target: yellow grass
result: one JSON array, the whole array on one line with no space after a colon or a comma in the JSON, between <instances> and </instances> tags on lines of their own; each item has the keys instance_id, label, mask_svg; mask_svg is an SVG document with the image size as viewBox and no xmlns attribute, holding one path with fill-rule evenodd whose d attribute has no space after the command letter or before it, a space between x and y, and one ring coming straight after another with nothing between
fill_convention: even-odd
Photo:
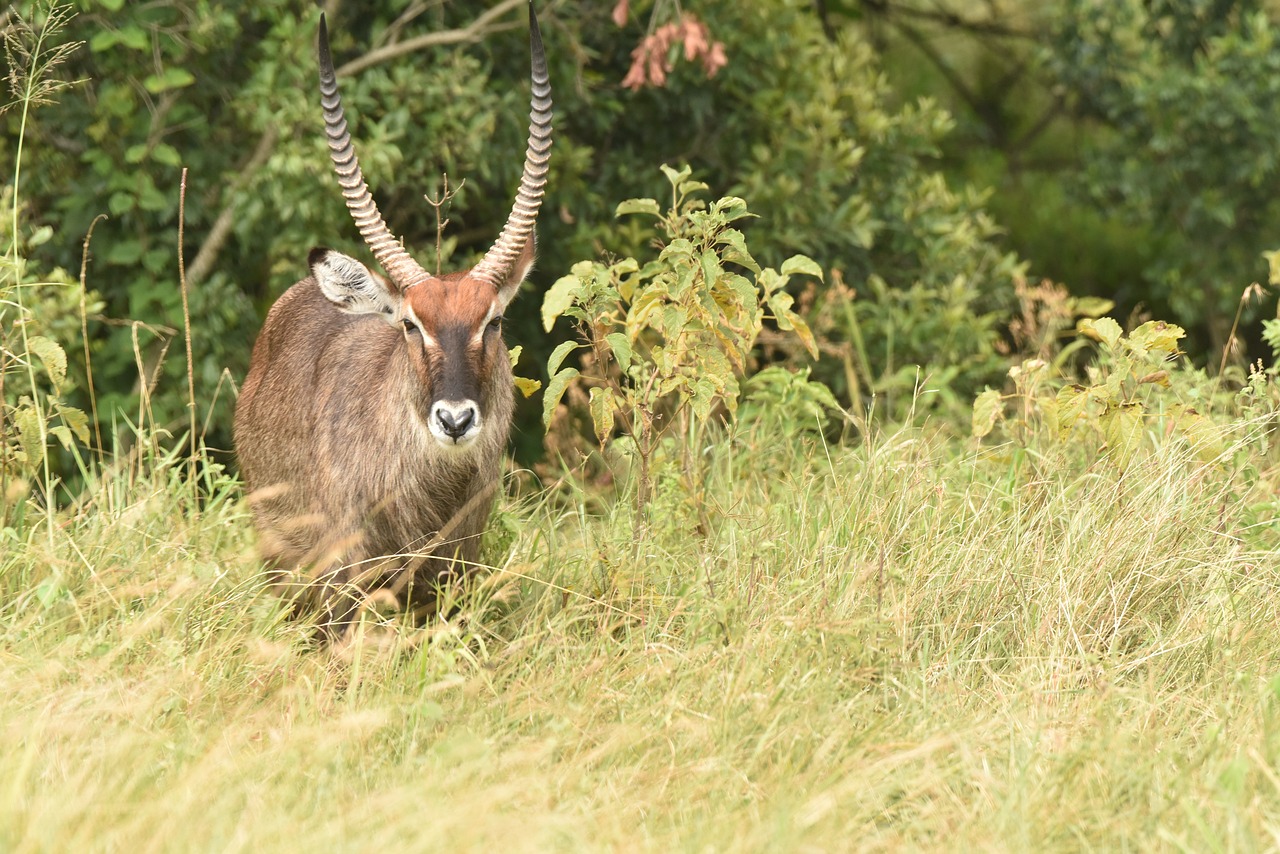
<instances>
[{"instance_id":1,"label":"yellow grass","mask_svg":"<svg viewBox=\"0 0 1280 854\"><path fill-rule=\"evenodd\" d=\"M1170 443L1120 474L1103 459L1087 465L1066 454L985 452L908 432L844 451L756 432L717 449L711 485L713 531L702 537L678 487L659 493L649 538L634 549L625 506L596 517L563 493L505 503L500 522L519 531L510 549L490 549L496 568L451 618L420 627L369 619L350 643L318 652L263 589L243 502L233 481L214 478L213 501L198 514L185 512L181 465L95 485L93 502L63 519L52 539L38 526L5 548L0 579L0 847L9 850L616 850L1109 849L1249 850L1280 845L1280 615L1273 498L1250 477Z\"/></svg>"}]
</instances>

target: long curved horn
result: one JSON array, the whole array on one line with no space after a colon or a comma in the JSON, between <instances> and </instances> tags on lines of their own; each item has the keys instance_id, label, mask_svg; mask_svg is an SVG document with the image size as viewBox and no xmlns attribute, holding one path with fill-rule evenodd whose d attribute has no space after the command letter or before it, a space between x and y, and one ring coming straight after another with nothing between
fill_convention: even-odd
<instances>
[{"instance_id":1,"label":"long curved horn","mask_svg":"<svg viewBox=\"0 0 1280 854\"><path fill-rule=\"evenodd\" d=\"M363 239L396 288L400 291L431 277L405 250L386 225L363 178L345 120L330 51L325 17L322 12L319 27L319 54L321 101L330 153L346 203Z\"/></svg>"},{"instance_id":2,"label":"long curved horn","mask_svg":"<svg viewBox=\"0 0 1280 854\"><path fill-rule=\"evenodd\" d=\"M533 231L546 183L552 127L552 105L548 71L541 37L532 0L529 1L529 11L532 65L532 91L529 138L522 177L512 211L496 242L470 275L498 286L504 285Z\"/></svg>"}]
</instances>

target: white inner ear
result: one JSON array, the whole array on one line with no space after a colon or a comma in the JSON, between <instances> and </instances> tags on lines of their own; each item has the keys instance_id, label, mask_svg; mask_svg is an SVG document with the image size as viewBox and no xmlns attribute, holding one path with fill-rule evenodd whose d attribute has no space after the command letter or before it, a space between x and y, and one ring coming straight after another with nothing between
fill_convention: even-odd
<instances>
[{"instance_id":1,"label":"white inner ear","mask_svg":"<svg viewBox=\"0 0 1280 854\"><path fill-rule=\"evenodd\" d=\"M498 290L498 302L499 310L503 311L519 291L520 286L526 278L534 265L535 257L535 237L531 234L525 248L515 262L507 280Z\"/></svg>"},{"instance_id":2,"label":"white inner ear","mask_svg":"<svg viewBox=\"0 0 1280 854\"><path fill-rule=\"evenodd\" d=\"M392 292L385 279L369 270L364 264L344 254L331 250L312 262L312 273L323 294L341 311L352 314L379 314L389 323L394 324L399 307L400 296Z\"/></svg>"}]
</instances>

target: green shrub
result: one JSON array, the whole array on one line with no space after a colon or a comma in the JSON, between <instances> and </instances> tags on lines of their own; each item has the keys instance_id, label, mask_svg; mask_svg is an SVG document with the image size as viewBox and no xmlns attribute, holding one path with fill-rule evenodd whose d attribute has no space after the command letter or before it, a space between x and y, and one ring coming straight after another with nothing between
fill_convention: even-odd
<instances>
[{"instance_id":1,"label":"green shrub","mask_svg":"<svg viewBox=\"0 0 1280 854\"><path fill-rule=\"evenodd\" d=\"M69 452L89 443L88 415L68 401L75 384L69 377L68 349L87 326L87 310L97 309L96 299L76 288L74 280L62 269L45 270L27 260L31 250L50 239L53 230L46 226L32 229L25 220L21 193L23 145L36 108L49 103L69 84L58 78L59 68L80 45L62 40L71 12L65 7L47 6L27 17L17 16L7 23L4 45L11 99L0 110L15 116L18 128L12 173L0 190L0 243L7 247L0 261L0 526L7 530L24 516L27 497L34 487L42 494L48 525L52 526L59 471L50 461L50 443L55 440Z\"/></svg>"},{"instance_id":2,"label":"green shrub","mask_svg":"<svg viewBox=\"0 0 1280 854\"><path fill-rule=\"evenodd\" d=\"M637 462L636 515L638 527L653 489L653 463L659 447L675 436L689 490L697 492L702 482L694 459L708 434L714 412L723 411L730 420L738 409L740 382L766 318L817 354L813 336L804 320L793 311L793 299L785 288L793 274L822 278L821 267L805 256L792 256L777 270L756 263L737 224L751 215L743 199L727 196L708 205L702 197L708 186L691 178L691 169L662 168L672 188L672 204L664 214L656 199L635 199L619 204L618 214L653 216L659 257L644 264L629 256L609 263L581 262L545 294L542 315L548 330L561 315L574 319L580 341L567 341L555 349L546 367L551 378L544 397L544 425L549 426L569 383L588 383L591 421L601 447L610 441L619 425ZM584 374L576 367L561 367L568 354L585 348Z\"/></svg>"}]
</instances>

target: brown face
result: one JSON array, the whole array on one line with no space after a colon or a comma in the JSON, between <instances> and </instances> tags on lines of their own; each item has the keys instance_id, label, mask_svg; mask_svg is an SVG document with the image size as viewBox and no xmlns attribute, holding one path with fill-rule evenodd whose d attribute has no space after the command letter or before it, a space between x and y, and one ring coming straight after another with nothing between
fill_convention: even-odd
<instances>
[{"instance_id":1,"label":"brown face","mask_svg":"<svg viewBox=\"0 0 1280 854\"><path fill-rule=\"evenodd\" d=\"M422 414L432 436L444 447L461 448L473 443L484 427L486 392L495 368L506 358L502 335L502 301L494 285L461 273L439 278L433 278L407 288L403 296L399 321L414 364L429 394Z\"/></svg>"},{"instance_id":2,"label":"brown face","mask_svg":"<svg viewBox=\"0 0 1280 854\"><path fill-rule=\"evenodd\" d=\"M315 248L308 259L312 276L322 293L338 310L349 314L377 316L400 330L423 393L413 405L438 445L451 450L469 447L478 439L495 404L494 390L511 381L501 327L503 311L515 294L533 262L533 242L530 238L509 279L499 287L468 272L435 277L424 274L402 291L355 259L330 249Z\"/></svg>"}]
</instances>

